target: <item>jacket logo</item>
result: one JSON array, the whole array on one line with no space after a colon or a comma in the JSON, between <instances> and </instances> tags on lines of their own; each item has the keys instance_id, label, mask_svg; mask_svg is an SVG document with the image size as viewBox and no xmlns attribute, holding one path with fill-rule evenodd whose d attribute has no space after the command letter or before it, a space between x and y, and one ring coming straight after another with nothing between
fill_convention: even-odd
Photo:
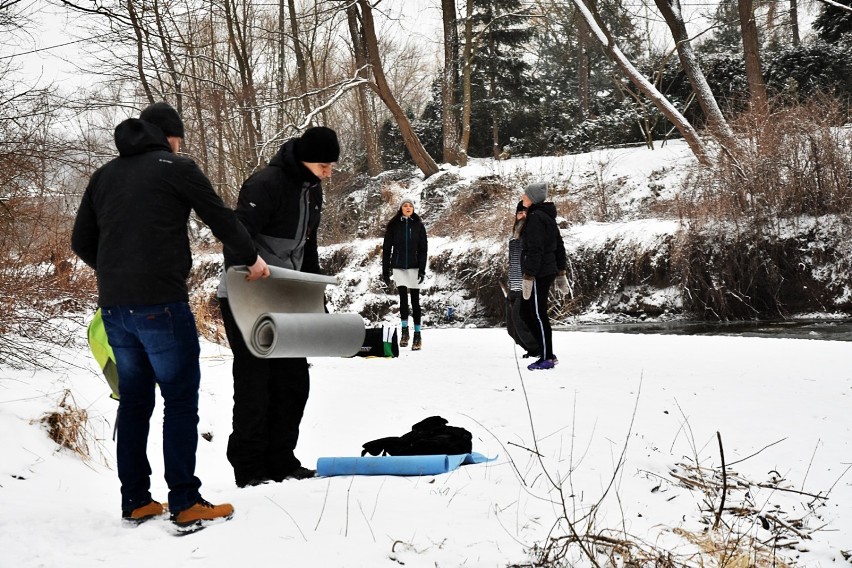
<instances>
[{"instance_id":1,"label":"jacket logo","mask_svg":"<svg viewBox=\"0 0 852 568\"><path fill-rule=\"evenodd\" d=\"M252 207L256 207L256 204L252 202L249 202L249 205Z\"/></svg>"},{"instance_id":2,"label":"jacket logo","mask_svg":"<svg viewBox=\"0 0 852 568\"><path fill-rule=\"evenodd\" d=\"M157 160L160 162L166 163L170 164L174 164L173 163L172 161L160 158L160 159Z\"/></svg>"}]
</instances>

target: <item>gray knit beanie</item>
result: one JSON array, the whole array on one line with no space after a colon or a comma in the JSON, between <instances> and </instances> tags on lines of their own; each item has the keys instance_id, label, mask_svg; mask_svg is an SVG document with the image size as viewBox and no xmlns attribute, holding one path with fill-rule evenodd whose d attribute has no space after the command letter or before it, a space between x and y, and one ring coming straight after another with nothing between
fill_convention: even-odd
<instances>
[{"instance_id":1,"label":"gray knit beanie","mask_svg":"<svg viewBox=\"0 0 852 568\"><path fill-rule=\"evenodd\" d=\"M539 204L545 201L547 197L548 187L546 183L542 182L528 184L523 193L531 200L533 204Z\"/></svg>"},{"instance_id":2,"label":"gray knit beanie","mask_svg":"<svg viewBox=\"0 0 852 568\"><path fill-rule=\"evenodd\" d=\"M414 199L409 196L405 196L400 200L399 205L400 210L404 204L407 203L411 204L413 208L414 206Z\"/></svg>"}]
</instances>

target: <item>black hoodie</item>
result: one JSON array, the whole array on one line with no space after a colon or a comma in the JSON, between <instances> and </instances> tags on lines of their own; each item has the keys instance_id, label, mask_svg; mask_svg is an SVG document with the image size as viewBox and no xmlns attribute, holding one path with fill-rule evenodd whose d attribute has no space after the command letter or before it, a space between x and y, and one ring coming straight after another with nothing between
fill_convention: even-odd
<instances>
[{"instance_id":1,"label":"black hoodie","mask_svg":"<svg viewBox=\"0 0 852 568\"><path fill-rule=\"evenodd\" d=\"M523 274L537 277L543 277L553 275L566 268L566 256L563 242L560 231L556 222L556 207L551 201L532 205L527 210L526 222L522 233L523 250L521 263Z\"/></svg>"},{"instance_id":2,"label":"black hoodie","mask_svg":"<svg viewBox=\"0 0 852 568\"><path fill-rule=\"evenodd\" d=\"M234 214L214 191L208 179L191 159L173 154L165 134L156 125L137 119L127 119L115 128L115 143L120 155L98 169L92 176L82 198L71 237L72 250L97 273L100 306L161 304L188 300L187 280L192 262L187 227L190 210L194 211L241 264L252 265L257 258L250 236Z\"/></svg>"},{"instance_id":3,"label":"black hoodie","mask_svg":"<svg viewBox=\"0 0 852 568\"><path fill-rule=\"evenodd\" d=\"M244 182L239 194L236 212L238 217L250 234L261 257L270 265L314 273L320 272L317 242L317 231L320 221L323 202L323 193L320 180L295 158L295 138L282 145L266 167L256 172ZM237 263L226 250L225 260L226 268Z\"/></svg>"}]
</instances>

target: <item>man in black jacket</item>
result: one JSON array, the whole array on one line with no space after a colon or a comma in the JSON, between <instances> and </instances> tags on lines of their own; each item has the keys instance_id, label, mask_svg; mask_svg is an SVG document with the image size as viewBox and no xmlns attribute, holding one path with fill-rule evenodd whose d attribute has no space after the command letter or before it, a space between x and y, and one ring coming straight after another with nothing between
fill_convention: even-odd
<instances>
[{"instance_id":1,"label":"man in black jacket","mask_svg":"<svg viewBox=\"0 0 852 568\"><path fill-rule=\"evenodd\" d=\"M227 456L234 469L236 484L241 487L276 481L314 477L315 470L302 467L294 453L298 440L300 424L309 394L309 375L306 358L257 358L250 352L237 325L227 298L226 280L223 276L218 293L225 329L233 354L234 397L233 430L228 443ZM282 145L266 167L249 177L240 190L236 213L253 239L258 253L271 265L312 273L320 273L317 234L323 201L321 180L331 177L333 164L338 161L340 150L336 133L327 127L313 127ZM240 263L226 251L225 256L226 268Z\"/></svg>"},{"instance_id":2,"label":"man in black jacket","mask_svg":"<svg viewBox=\"0 0 852 568\"><path fill-rule=\"evenodd\" d=\"M552 202L545 202L548 186L544 183L534 183L527 186L522 197L522 204L527 209L526 221L522 234L523 245L521 263L523 275L522 294L524 301L521 312L524 322L539 342L541 349L541 358L527 367L531 370L541 370L552 369L558 361L553 351L551 326L549 321L547 300L550 288L558 276L563 281L566 267L566 256L563 242L559 228L556 222L556 208Z\"/></svg>"},{"instance_id":3,"label":"man in black jacket","mask_svg":"<svg viewBox=\"0 0 852 568\"><path fill-rule=\"evenodd\" d=\"M73 251L96 272L100 305L107 336L116 358L120 395L117 429L117 468L121 483L122 517L136 523L166 512L164 506L151 498L150 487L151 468L146 454L149 424L155 403L155 385L159 385L164 401L163 445L165 476L169 489L168 501L173 521L183 527L218 518L229 518L233 512L231 504L212 505L200 496L201 481L195 476L200 371L198 333L188 302L187 280L192 262L186 223L193 209L234 258L250 267L249 281L270 275L265 261L256 254L249 234L213 189L208 179L193 161L177 154L185 131L180 117L172 107L162 101L145 108L138 119L130 118L117 125L114 135L119 156L97 170L92 176L81 201L71 238Z\"/></svg>"}]
</instances>

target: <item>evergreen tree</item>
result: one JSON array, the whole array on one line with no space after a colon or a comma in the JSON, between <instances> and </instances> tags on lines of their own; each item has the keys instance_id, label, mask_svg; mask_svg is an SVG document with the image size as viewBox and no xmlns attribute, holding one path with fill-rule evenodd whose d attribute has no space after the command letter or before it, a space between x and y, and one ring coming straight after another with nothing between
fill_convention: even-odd
<instances>
[{"instance_id":1,"label":"evergreen tree","mask_svg":"<svg viewBox=\"0 0 852 568\"><path fill-rule=\"evenodd\" d=\"M532 75L535 80L530 86L535 90L530 98L531 110L525 123L527 129L537 129L525 136L525 152L549 154L586 150L601 144L594 136L607 130L607 140L615 132L620 132L623 137L619 139L617 133L613 143L637 142L635 128L622 124L630 102L626 102L619 86L620 73L591 37L586 53L581 54L576 9L569 5L552 6L536 26L537 32L532 42L535 53ZM624 52L637 62L641 57L641 37L621 0L606 0L597 3L599 12ZM582 55L588 57L588 109L582 108L580 97L580 59ZM614 121L621 125L613 129L600 126Z\"/></svg>"},{"instance_id":2,"label":"evergreen tree","mask_svg":"<svg viewBox=\"0 0 852 568\"><path fill-rule=\"evenodd\" d=\"M723 1L718 4L711 22L714 30L709 38L697 44L697 50L701 53L708 54L725 53L742 55L743 50L737 1Z\"/></svg>"},{"instance_id":3,"label":"evergreen tree","mask_svg":"<svg viewBox=\"0 0 852 568\"><path fill-rule=\"evenodd\" d=\"M534 32L519 0L470 0L474 5L472 20L474 31L479 35L472 67L472 94L471 139L468 151L470 155L488 156L500 153L502 145L516 133L504 130L512 123L512 116L529 102L529 65L523 57L527 44Z\"/></svg>"},{"instance_id":4,"label":"evergreen tree","mask_svg":"<svg viewBox=\"0 0 852 568\"><path fill-rule=\"evenodd\" d=\"M844 40L848 42L852 43L852 12L827 4L822 4L820 12L813 24L813 29L817 31L818 37L824 41L830 43L836 43ZM835 0L837 3L852 7L852 0Z\"/></svg>"}]
</instances>

